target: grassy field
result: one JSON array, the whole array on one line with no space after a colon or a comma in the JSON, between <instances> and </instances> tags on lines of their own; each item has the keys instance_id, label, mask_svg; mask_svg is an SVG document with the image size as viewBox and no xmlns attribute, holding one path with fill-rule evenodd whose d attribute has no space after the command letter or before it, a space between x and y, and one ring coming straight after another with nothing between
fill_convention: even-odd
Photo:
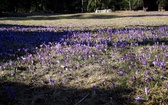
<instances>
[{"instance_id":1,"label":"grassy field","mask_svg":"<svg viewBox=\"0 0 168 105\"><path fill-rule=\"evenodd\" d=\"M42 26L48 26L67 27L97 27L106 27L110 26L115 27L122 27L131 25L136 26L134 25L155 26L166 25L168 24L168 20L167 15L168 17L168 12L150 12L136 11L138 12L130 11L118 11L120 12L106 13L86 13L80 14L82 13L76 14L57 15L52 14L52 15L29 15L24 15L21 17L6 17L0 18L0 23L3 24L15 24L19 25Z\"/></svg>"},{"instance_id":2,"label":"grassy field","mask_svg":"<svg viewBox=\"0 0 168 105\"><path fill-rule=\"evenodd\" d=\"M105 13L92 13L57 15L52 14L30 15L24 15L21 17L1 17L0 20L0 105L167 105L168 101L168 12L118 11L119 12Z\"/></svg>"}]
</instances>

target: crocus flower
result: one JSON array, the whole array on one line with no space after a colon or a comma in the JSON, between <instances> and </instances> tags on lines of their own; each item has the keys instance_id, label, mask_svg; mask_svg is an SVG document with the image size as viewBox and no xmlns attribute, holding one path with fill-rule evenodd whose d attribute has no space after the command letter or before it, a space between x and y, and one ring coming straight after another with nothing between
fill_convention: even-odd
<instances>
[{"instance_id":1,"label":"crocus flower","mask_svg":"<svg viewBox=\"0 0 168 105\"><path fill-rule=\"evenodd\" d=\"M158 62L157 61L153 61L154 66L157 66L158 64Z\"/></svg>"},{"instance_id":2,"label":"crocus flower","mask_svg":"<svg viewBox=\"0 0 168 105\"><path fill-rule=\"evenodd\" d=\"M147 65L147 61L144 59L143 58L142 63L143 65Z\"/></svg>"},{"instance_id":3,"label":"crocus flower","mask_svg":"<svg viewBox=\"0 0 168 105\"><path fill-rule=\"evenodd\" d=\"M132 76L134 77L131 77L131 80L136 80L136 76Z\"/></svg>"},{"instance_id":4,"label":"crocus flower","mask_svg":"<svg viewBox=\"0 0 168 105\"><path fill-rule=\"evenodd\" d=\"M161 74L160 79L167 79L167 77L166 77L162 75Z\"/></svg>"},{"instance_id":5,"label":"crocus flower","mask_svg":"<svg viewBox=\"0 0 168 105\"><path fill-rule=\"evenodd\" d=\"M51 77L49 80L50 83L54 83L55 81L55 79L54 81Z\"/></svg>"},{"instance_id":6,"label":"crocus flower","mask_svg":"<svg viewBox=\"0 0 168 105\"><path fill-rule=\"evenodd\" d=\"M115 83L113 82L111 83L113 88L115 87Z\"/></svg>"},{"instance_id":7,"label":"crocus flower","mask_svg":"<svg viewBox=\"0 0 168 105\"><path fill-rule=\"evenodd\" d=\"M140 101L145 101L145 99L141 97L140 98L139 96L135 98L135 100Z\"/></svg>"},{"instance_id":8,"label":"crocus flower","mask_svg":"<svg viewBox=\"0 0 168 105\"><path fill-rule=\"evenodd\" d=\"M150 74L150 71L149 70L145 70L145 74L148 75Z\"/></svg>"},{"instance_id":9,"label":"crocus flower","mask_svg":"<svg viewBox=\"0 0 168 105\"><path fill-rule=\"evenodd\" d=\"M166 83L166 87L168 90L168 83Z\"/></svg>"},{"instance_id":10,"label":"crocus flower","mask_svg":"<svg viewBox=\"0 0 168 105\"><path fill-rule=\"evenodd\" d=\"M116 73L121 76L125 75L125 72L121 70L118 72Z\"/></svg>"},{"instance_id":11,"label":"crocus flower","mask_svg":"<svg viewBox=\"0 0 168 105\"><path fill-rule=\"evenodd\" d=\"M10 59L9 64L11 67L13 63Z\"/></svg>"},{"instance_id":12,"label":"crocus flower","mask_svg":"<svg viewBox=\"0 0 168 105\"><path fill-rule=\"evenodd\" d=\"M145 87L145 94L148 95L148 92L149 88L147 87Z\"/></svg>"},{"instance_id":13,"label":"crocus flower","mask_svg":"<svg viewBox=\"0 0 168 105\"><path fill-rule=\"evenodd\" d=\"M139 71L137 69L135 73L137 76L139 73Z\"/></svg>"}]
</instances>

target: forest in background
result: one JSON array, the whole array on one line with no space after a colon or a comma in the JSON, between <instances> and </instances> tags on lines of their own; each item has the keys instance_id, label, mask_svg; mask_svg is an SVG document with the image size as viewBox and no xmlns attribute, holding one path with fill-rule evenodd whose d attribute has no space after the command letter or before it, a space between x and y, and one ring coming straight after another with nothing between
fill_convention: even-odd
<instances>
[{"instance_id":1,"label":"forest in background","mask_svg":"<svg viewBox=\"0 0 168 105\"><path fill-rule=\"evenodd\" d=\"M0 0L0 14L11 13L31 13L35 12L50 13L73 13L88 12L92 12L96 10L97 9L112 9L113 11L120 10L143 10L144 6L147 5L146 8L150 7L153 8L148 10L158 10L159 7L161 7L166 10L168 10L168 0L127 0ZM153 5L155 6L152 6ZM156 9L153 9L154 8Z\"/></svg>"}]
</instances>

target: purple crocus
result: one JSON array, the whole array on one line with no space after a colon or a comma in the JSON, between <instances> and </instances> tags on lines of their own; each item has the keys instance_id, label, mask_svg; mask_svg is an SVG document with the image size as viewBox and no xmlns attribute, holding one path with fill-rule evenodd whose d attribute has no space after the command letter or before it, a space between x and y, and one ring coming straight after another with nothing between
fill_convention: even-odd
<instances>
[{"instance_id":1,"label":"purple crocus","mask_svg":"<svg viewBox=\"0 0 168 105\"><path fill-rule=\"evenodd\" d=\"M159 64L163 71L164 68L165 70L165 60L164 60L159 63L161 64Z\"/></svg>"},{"instance_id":2,"label":"purple crocus","mask_svg":"<svg viewBox=\"0 0 168 105\"><path fill-rule=\"evenodd\" d=\"M168 90L168 83L166 83L166 87Z\"/></svg>"},{"instance_id":3,"label":"purple crocus","mask_svg":"<svg viewBox=\"0 0 168 105\"><path fill-rule=\"evenodd\" d=\"M140 101L145 101L145 99L141 97L140 98L139 96L135 98L135 100Z\"/></svg>"},{"instance_id":4,"label":"purple crocus","mask_svg":"<svg viewBox=\"0 0 168 105\"><path fill-rule=\"evenodd\" d=\"M113 82L111 83L113 88L115 87L115 83Z\"/></svg>"},{"instance_id":5,"label":"purple crocus","mask_svg":"<svg viewBox=\"0 0 168 105\"><path fill-rule=\"evenodd\" d=\"M121 70L118 72L116 73L121 76L125 75L125 72L122 70Z\"/></svg>"},{"instance_id":6,"label":"purple crocus","mask_svg":"<svg viewBox=\"0 0 168 105\"><path fill-rule=\"evenodd\" d=\"M147 61L144 59L143 58L142 63L143 65L147 65Z\"/></svg>"},{"instance_id":7,"label":"purple crocus","mask_svg":"<svg viewBox=\"0 0 168 105\"><path fill-rule=\"evenodd\" d=\"M130 79L131 81L136 80L136 76L132 76Z\"/></svg>"},{"instance_id":8,"label":"purple crocus","mask_svg":"<svg viewBox=\"0 0 168 105\"><path fill-rule=\"evenodd\" d=\"M13 64L13 63L10 59L9 64L11 67Z\"/></svg>"},{"instance_id":9,"label":"purple crocus","mask_svg":"<svg viewBox=\"0 0 168 105\"><path fill-rule=\"evenodd\" d=\"M139 71L137 69L135 73L137 76L139 73Z\"/></svg>"},{"instance_id":10,"label":"purple crocus","mask_svg":"<svg viewBox=\"0 0 168 105\"><path fill-rule=\"evenodd\" d=\"M68 60L65 60L65 65L67 68L68 64Z\"/></svg>"},{"instance_id":11,"label":"purple crocus","mask_svg":"<svg viewBox=\"0 0 168 105\"><path fill-rule=\"evenodd\" d=\"M158 65L158 61L153 61L153 65L156 66Z\"/></svg>"},{"instance_id":12,"label":"purple crocus","mask_svg":"<svg viewBox=\"0 0 168 105\"><path fill-rule=\"evenodd\" d=\"M54 81L51 77L49 80L49 81L52 85L55 81L55 79Z\"/></svg>"},{"instance_id":13,"label":"purple crocus","mask_svg":"<svg viewBox=\"0 0 168 105\"><path fill-rule=\"evenodd\" d=\"M150 71L149 70L145 70L145 74L148 75L150 74Z\"/></svg>"},{"instance_id":14,"label":"purple crocus","mask_svg":"<svg viewBox=\"0 0 168 105\"><path fill-rule=\"evenodd\" d=\"M149 88L147 87L145 87L145 91L146 97L148 94L148 92Z\"/></svg>"},{"instance_id":15,"label":"purple crocus","mask_svg":"<svg viewBox=\"0 0 168 105\"><path fill-rule=\"evenodd\" d=\"M162 75L161 74L160 79L167 79L167 77L166 77Z\"/></svg>"}]
</instances>

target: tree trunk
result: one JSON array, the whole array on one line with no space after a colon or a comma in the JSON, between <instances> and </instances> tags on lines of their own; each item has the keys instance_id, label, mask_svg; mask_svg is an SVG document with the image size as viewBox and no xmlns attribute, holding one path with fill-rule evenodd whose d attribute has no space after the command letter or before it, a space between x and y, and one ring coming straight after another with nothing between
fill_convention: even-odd
<instances>
[{"instance_id":1,"label":"tree trunk","mask_svg":"<svg viewBox=\"0 0 168 105\"><path fill-rule=\"evenodd\" d=\"M83 0L82 1L82 9L81 10L83 14L84 11L84 4Z\"/></svg>"},{"instance_id":2,"label":"tree trunk","mask_svg":"<svg viewBox=\"0 0 168 105\"><path fill-rule=\"evenodd\" d=\"M131 12L132 8L132 0L129 0L129 9Z\"/></svg>"}]
</instances>

